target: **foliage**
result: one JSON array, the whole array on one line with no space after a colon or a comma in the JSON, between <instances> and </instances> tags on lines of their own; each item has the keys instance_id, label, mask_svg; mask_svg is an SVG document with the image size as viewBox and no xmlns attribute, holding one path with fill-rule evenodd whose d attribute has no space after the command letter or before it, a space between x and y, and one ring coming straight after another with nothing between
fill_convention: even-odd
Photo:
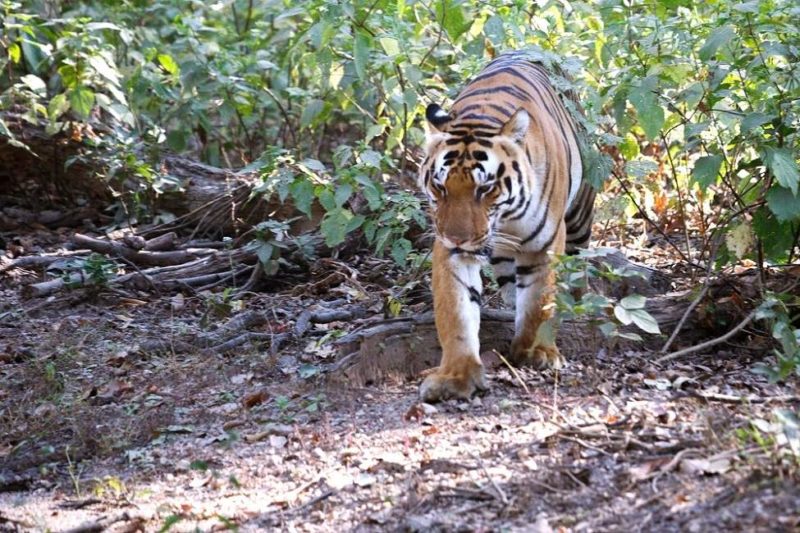
<instances>
[{"instance_id":1,"label":"foliage","mask_svg":"<svg viewBox=\"0 0 800 533\"><path fill-rule=\"evenodd\" d=\"M725 269L743 260L773 265L796 260L800 226L800 139L800 7L792 0L695 3L684 0L575 2L521 2L437 0L431 2L307 0L258 2L95 1L64 4L63 10L45 2L5 2L0 41L0 109L22 103L29 120L46 120L52 132L65 128L78 134L106 164L106 179L134 190L136 199L179 185L151 164L161 149L190 154L213 164L261 170L264 182L257 192L289 198L307 215L321 205L323 236L328 246L339 247L351 235L363 235L376 250L404 263L412 249L407 229L425 223L417 199L386 184L411 172L423 137L421 118L427 102L446 103L487 60L508 49L529 49L535 58L557 68L556 84L579 95L587 131L597 133L604 155L584 148L588 179L601 190L601 220L640 217L680 232L665 231L685 260ZM643 324L638 299L614 307L617 319ZM267 228L259 242L268 268L275 267L277 241ZM613 181L604 182L612 161L613 156ZM11 135L5 124L0 123L0 135Z\"/></svg>"},{"instance_id":2,"label":"foliage","mask_svg":"<svg viewBox=\"0 0 800 533\"><path fill-rule=\"evenodd\" d=\"M770 324L772 336L776 341L778 347L773 351L777 362L772 366L763 362L755 366L754 371L764 374L774 381L783 380L794 374L800 377L800 329L794 327L791 318L791 308L798 306L797 298L789 294L785 295L768 294L756 313L756 318L764 320Z\"/></svg>"},{"instance_id":3,"label":"foliage","mask_svg":"<svg viewBox=\"0 0 800 533\"><path fill-rule=\"evenodd\" d=\"M635 340L642 340L636 332L621 330L619 326L628 326L633 324L642 331L652 334L661 334L657 322L645 309L646 298L636 294L629 295L616 302L611 298L590 290L590 284L594 281L606 280L612 282L631 277L640 277L640 273L624 268L616 268L602 261L603 257L612 250L599 248L592 250L583 250L577 255L560 257L556 264L557 283L556 312L559 321L572 318L587 318L597 323L599 329L607 338L619 337Z\"/></svg>"}]
</instances>

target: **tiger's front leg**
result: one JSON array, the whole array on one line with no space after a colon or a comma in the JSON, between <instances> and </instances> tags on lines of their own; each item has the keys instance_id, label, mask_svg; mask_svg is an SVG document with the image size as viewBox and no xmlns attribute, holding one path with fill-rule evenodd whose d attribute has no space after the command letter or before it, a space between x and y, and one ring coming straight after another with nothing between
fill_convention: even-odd
<instances>
[{"instance_id":1,"label":"tiger's front leg","mask_svg":"<svg viewBox=\"0 0 800 533\"><path fill-rule=\"evenodd\" d=\"M485 390L487 386L484 368L480 359L479 344L480 307L482 287L480 275L480 264L474 259L451 254L437 239L433 248L433 270L432 274L435 322L442 351L441 365L424 380L420 388L420 398L427 403L454 397L468 399L478 390Z\"/></svg>"},{"instance_id":2,"label":"tiger's front leg","mask_svg":"<svg viewBox=\"0 0 800 533\"><path fill-rule=\"evenodd\" d=\"M545 251L533 254L520 254L517 261L516 274L516 294L515 335L511 347L511 361L517 366L528 365L538 368L562 368L564 361L556 345L555 300L555 274L551 266L551 258Z\"/></svg>"}]
</instances>

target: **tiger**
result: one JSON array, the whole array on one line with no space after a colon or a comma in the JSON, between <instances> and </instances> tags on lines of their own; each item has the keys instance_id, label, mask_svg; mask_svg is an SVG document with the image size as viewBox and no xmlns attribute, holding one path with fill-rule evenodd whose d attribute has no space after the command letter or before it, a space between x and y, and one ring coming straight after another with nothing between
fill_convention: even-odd
<instances>
[{"instance_id":1,"label":"tiger","mask_svg":"<svg viewBox=\"0 0 800 533\"><path fill-rule=\"evenodd\" d=\"M515 365L530 365L537 368L561 368L564 362L555 340L555 275L551 264L554 256L576 252L590 241L596 191L582 177L584 170L578 136L583 127L572 117L551 80L552 73L539 62L529 60L523 52L511 52L493 59L462 89L448 112L435 102L426 107L425 156L418 173L419 186L426 195L435 236L432 253L432 284L435 326L442 352L440 365L426 376L418 389L422 402L434 402L449 398L467 399L488 388L485 370L480 358L479 333L482 291L481 266L490 262L505 302L515 306L515 333L511 342L509 361Z\"/></svg>"}]
</instances>

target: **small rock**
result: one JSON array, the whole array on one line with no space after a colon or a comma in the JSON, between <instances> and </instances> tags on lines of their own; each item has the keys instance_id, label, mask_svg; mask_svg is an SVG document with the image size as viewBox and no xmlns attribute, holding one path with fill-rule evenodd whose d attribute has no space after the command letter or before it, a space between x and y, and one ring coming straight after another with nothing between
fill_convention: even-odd
<instances>
[{"instance_id":1,"label":"small rock","mask_svg":"<svg viewBox=\"0 0 800 533\"><path fill-rule=\"evenodd\" d=\"M319 447L316 447L312 450L312 454L318 459L323 460L327 457L326 456L325 452L320 448Z\"/></svg>"},{"instance_id":2,"label":"small rock","mask_svg":"<svg viewBox=\"0 0 800 533\"><path fill-rule=\"evenodd\" d=\"M438 408L436 406L426 403L421 403L420 406L424 414L429 416L434 414L438 412Z\"/></svg>"},{"instance_id":3,"label":"small rock","mask_svg":"<svg viewBox=\"0 0 800 533\"><path fill-rule=\"evenodd\" d=\"M472 399L471 404L472 407L475 408L481 407L483 404L482 400L480 397L476 397Z\"/></svg>"},{"instance_id":4,"label":"small rock","mask_svg":"<svg viewBox=\"0 0 800 533\"><path fill-rule=\"evenodd\" d=\"M374 484L376 480L376 476L366 473L360 473L353 481L356 486L363 487L368 487Z\"/></svg>"},{"instance_id":5,"label":"small rock","mask_svg":"<svg viewBox=\"0 0 800 533\"><path fill-rule=\"evenodd\" d=\"M287 443L288 439L284 436L280 435L270 435L269 439L270 445L273 448L279 449L285 447Z\"/></svg>"}]
</instances>

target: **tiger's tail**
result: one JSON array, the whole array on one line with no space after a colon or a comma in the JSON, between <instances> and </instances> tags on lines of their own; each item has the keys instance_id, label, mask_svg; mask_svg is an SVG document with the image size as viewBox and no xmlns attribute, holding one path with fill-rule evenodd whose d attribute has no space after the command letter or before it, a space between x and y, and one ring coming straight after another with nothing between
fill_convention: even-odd
<instances>
[{"instance_id":1,"label":"tiger's tail","mask_svg":"<svg viewBox=\"0 0 800 533\"><path fill-rule=\"evenodd\" d=\"M584 248L588 245L591 236L594 206L594 201L596 193L594 189L587 181L583 180L573 201L564 218L566 225L566 243L565 250L568 255L574 255L578 253L579 249Z\"/></svg>"}]
</instances>

